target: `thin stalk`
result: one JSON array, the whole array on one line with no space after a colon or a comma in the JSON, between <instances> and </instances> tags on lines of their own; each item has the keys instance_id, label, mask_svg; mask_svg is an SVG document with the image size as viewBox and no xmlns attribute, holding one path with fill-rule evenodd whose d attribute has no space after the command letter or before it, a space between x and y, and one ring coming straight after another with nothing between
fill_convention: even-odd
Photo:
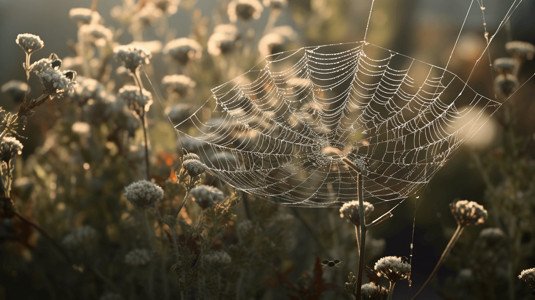
<instances>
[{"instance_id":1,"label":"thin stalk","mask_svg":"<svg viewBox=\"0 0 535 300\"><path fill-rule=\"evenodd\" d=\"M394 287L395 289L396 282L394 282L390 281L389 288L388 297L387 295L387 300L391 300L393 295Z\"/></svg>"},{"instance_id":2,"label":"thin stalk","mask_svg":"<svg viewBox=\"0 0 535 300\"><path fill-rule=\"evenodd\" d=\"M453 235L443 252L439 260L435 266L433 270L424 283L417 292L412 298L412 300L416 299L423 291L433 278L440 267L444 261L451 251L453 247L459 238L463 231L464 227L460 225L458 225L456 230Z\"/></svg>"},{"instance_id":3,"label":"thin stalk","mask_svg":"<svg viewBox=\"0 0 535 300\"><path fill-rule=\"evenodd\" d=\"M360 245L359 256L359 262L357 276L357 290L356 292L357 300L360 300L361 298L362 276L364 267L365 250L366 234L368 228L365 223L363 193L362 189L363 187L362 179L359 172L357 174L358 194L357 193L359 204L359 210L360 224L359 228L360 236L359 247Z\"/></svg>"},{"instance_id":4,"label":"thin stalk","mask_svg":"<svg viewBox=\"0 0 535 300\"><path fill-rule=\"evenodd\" d=\"M145 107L142 107L140 114L141 123L142 123L144 141L145 163L146 174L145 175L145 179L149 180L150 176L150 169L149 154L148 143L147 124ZM140 96L143 97L143 88L141 80L139 74L139 69L138 69L134 72L133 76L138 87L140 92Z\"/></svg>"}]
</instances>

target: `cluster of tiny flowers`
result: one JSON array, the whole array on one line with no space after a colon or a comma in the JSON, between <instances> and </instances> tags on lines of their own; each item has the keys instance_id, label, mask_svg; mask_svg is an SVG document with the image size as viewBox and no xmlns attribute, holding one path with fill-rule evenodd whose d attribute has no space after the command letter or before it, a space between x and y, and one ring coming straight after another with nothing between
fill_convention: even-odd
<instances>
[{"instance_id":1,"label":"cluster of tiny flowers","mask_svg":"<svg viewBox=\"0 0 535 300\"><path fill-rule=\"evenodd\" d=\"M39 78L42 84L45 93L53 95L58 94L64 92L69 92L73 89L74 85L74 79L77 73L73 71L68 71L63 73L55 68L51 68L46 70L45 70L39 74Z\"/></svg>"},{"instance_id":2,"label":"cluster of tiny flowers","mask_svg":"<svg viewBox=\"0 0 535 300\"><path fill-rule=\"evenodd\" d=\"M198 60L202 57L202 48L200 44L196 41L192 39L186 38L178 38L167 43L164 49L164 53L170 56L182 65L186 65L189 61Z\"/></svg>"},{"instance_id":3,"label":"cluster of tiny flowers","mask_svg":"<svg viewBox=\"0 0 535 300\"><path fill-rule=\"evenodd\" d=\"M175 93L181 96L186 95L188 91L196 86L196 83L189 77L185 75L165 75L162 80L162 85L166 88L168 92Z\"/></svg>"},{"instance_id":4,"label":"cluster of tiny flowers","mask_svg":"<svg viewBox=\"0 0 535 300\"><path fill-rule=\"evenodd\" d=\"M96 240L97 234L96 230L90 226L84 224L84 226L77 228L70 233L66 236L64 238L62 242L67 248L72 249L81 248L91 244Z\"/></svg>"},{"instance_id":5,"label":"cluster of tiny flowers","mask_svg":"<svg viewBox=\"0 0 535 300\"><path fill-rule=\"evenodd\" d=\"M521 41L509 41L511 42L507 42L505 46L507 51L514 57L523 60L530 60L534 58L535 54L535 46L532 44L527 42Z\"/></svg>"},{"instance_id":6,"label":"cluster of tiny flowers","mask_svg":"<svg viewBox=\"0 0 535 300\"><path fill-rule=\"evenodd\" d=\"M14 102L19 103L23 101L26 95L30 90L29 85L24 82L16 80L11 80L2 85L1 90L2 93L6 93Z\"/></svg>"},{"instance_id":7,"label":"cluster of tiny flowers","mask_svg":"<svg viewBox=\"0 0 535 300\"><path fill-rule=\"evenodd\" d=\"M155 24L163 15L163 11L158 8L153 2L148 2L139 10L137 12L134 16L134 21L132 25L135 27L138 26L142 28L151 25Z\"/></svg>"},{"instance_id":8,"label":"cluster of tiny flowers","mask_svg":"<svg viewBox=\"0 0 535 300\"><path fill-rule=\"evenodd\" d=\"M199 175L203 173L206 169L206 165L200 161L200 160L199 156L193 153L189 153L185 155L184 154L182 166L188 173L191 177L194 177Z\"/></svg>"},{"instance_id":9,"label":"cluster of tiny flowers","mask_svg":"<svg viewBox=\"0 0 535 300\"><path fill-rule=\"evenodd\" d=\"M263 7L261 3L257 0L233 0L228 4L227 11L229 18L231 22L235 22L239 19L243 21L248 21L252 19L258 19L263 11Z\"/></svg>"},{"instance_id":10,"label":"cluster of tiny flowers","mask_svg":"<svg viewBox=\"0 0 535 300\"><path fill-rule=\"evenodd\" d=\"M401 279L408 279L410 275L411 271L411 265L403 261L401 257L388 256L380 259L376 262L374 266L374 270L378 273L378 275L382 276L386 278L392 282L396 282Z\"/></svg>"},{"instance_id":11,"label":"cluster of tiny flowers","mask_svg":"<svg viewBox=\"0 0 535 300\"><path fill-rule=\"evenodd\" d=\"M118 92L117 97L125 103L131 108L139 114L142 110L147 111L152 103L152 94L148 91L142 88L142 94L140 94L140 89L136 86L131 85L127 85L120 88Z\"/></svg>"},{"instance_id":12,"label":"cluster of tiny flowers","mask_svg":"<svg viewBox=\"0 0 535 300\"><path fill-rule=\"evenodd\" d=\"M232 263L232 259L228 253L224 251L220 250L219 251L215 251L207 253L208 254L203 255L203 261L206 263L213 265L224 265Z\"/></svg>"},{"instance_id":13,"label":"cluster of tiny flowers","mask_svg":"<svg viewBox=\"0 0 535 300\"><path fill-rule=\"evenodd\" d=\"M23 146L20 142L20 141L13 137L3 137L0 143L0 161L8 162L17 155L21 155L22 153Z\"/></svg>"},{"instance_id":14,"label":"cluster of tiny flowers","mask_svg":"<svg viewBox=\"0 0 535 300\"><path fill-rule=\"evenodd\" d=\"M151 258L151 254L149 250L145 249L134 249L126 254L125 257L125 263L132 266L142 266L146 265L150 262Z\"/></svg>"},{"instance_id":15,"label":"cluster of tiny flowers","mask_svg":"<svg viewBox=\"0 0 535 300\"><path fill-rule=\"evenodd\" d=\"M144 209L154 207L157 203L163 199L164 193L163 189L157 185L149 181L145 180L141 180L132 183L125 188L125 196L129 202L133 204L136 208L140 209Z\"/></svg>"},{"instance_id":16,"label":"cluster of tiny flowers","mask_svg":"<svg viewBox=\"0 0 535 300\"><path fill-rule=\"evenodd\" d=\"M193 197L195 202L203 209L205 209L212 206L216 203L220 202L224 200L224 195L222 191L215 187L204 185L199 185L191 190L190 193Z\"/></svg>"},{"instance_id":17,"label":"cluster of tiny flowers","mask_svg":"<svg viewBox=\"0 0 535 300\"><path fill-rule=\"evenodd\" d=\"M360 225L359 201L354 200L344 203L339 211L341 219L346 219L355 225ZM364 218L368 217L374 210L374 206L370 203L365 201L363 202L364 210Z\"/></svg>"},{"instance_id":18,"label":"cluster of tiny flowers","mask_svg":"<svg viewBox=\"0 0 535 300\"><path fill-rule=\"evenodd\" d=\"M514 72L517 67L517 63L515 59L507 57L501 57L503 58L499 58L495 59L493 65L495 70L502 75L511 74Z\"/></svg>"},{"instance_id":19,"label":"cluster of tiny flowers","mask_svg":"<svg viewBox=\"0 0 535 300\"><path fill-rule=\"evenodd\" d=\"M111 42L113 38L113 34L111 30L100 24L93 23L91 24L82 25L79 30L80 36L84 42L88 43L92 43L98 46L104 46Z\"/></svg>"},{"instance_id":20,"label":"cluster of tiny flowers","mask_svg":"<svg viewBox=\"0 0 535 300\"><path fill-rule=\"evenodd\" d=\"M96 11L86 8L72 8L69 12L69 18L75 22L80 26L81 25L100 22L101 18L100 14Z\"/></svg>"},{"instance_id":21,"label":"cluster of tiny flowers","mask_svg":"<svg viewBox=\"0 0 535 300\"><path fill-rule=\"evenodd\" d=\"M258 44L258 48L259 52L262 56L266 56L278 53L286 50L287 45L292 41L294 41L297 39L297 35L291 27L287 26L281 26L275 28L270 32L263 36L260 40Z\"/></svg>"},{"instance_id":22,"label":"cluster of tiny flowers","mask_svg":"<svg viewBox=\"0 0 535 300\"><path fill-rule=\"evenodd\" d=\"M150 52L139 46L126 45L122 46L118 46L114 48L114 55L115 59L123 64L130 72L135 73L138 68L145 64L149 64L151 56Z\"/></svg>"},{"instance_id":23,"label":"cluster of tiny flowers","mask_svg":"<svg viewBox=\"0 0 535 300\"><path fill-rule=\"evenodd\" d=\"M460 200L450 204L451 212L458 224L463 227L474 225L482 224L486 221L488 214L483 206L473 201L464 200Z\"/></svg>"},{"instance_id":24,"label":"cluster of tiny flowers","mask_svg":"<svg viewBox=\"0 0 535 300\"><path fill-rule=\"evenodd\" d=\"M239 38L239 32L236 26L232 24L220 24L214 28L214 32L209 38L207 44L207 50L210 55L217 56L223 54L223 55L231 53L235 48L237 42Z\"/></svg>"},{"instance_id":25,"label":"cluster of tiny flowers","mask_svg":"<svg viewBox=\"0 0 535 300\"><path fill-rule=\"evenodd\" d=\"M91 99L95 100L99 102L104 101L106 94L104 86L96 80L88 77L79 76L77 79L77 84L72 90L69 94L69 98L78 103L79 104L83 104L87 103Z\"/></svg>"},{"instance_id":26,"label":"cluster of tiny flowers","mask_svg":"<svg viewBox=\"0 0 535 300\"><path fill-rule=\"evenodd\" d=\"M382 299L382 297L385 293L386 292L384 288L383 287L372 282L364 284L361 287L361 294L363 299Z\"/></svg>"},{"instance_id":27,"label":"cluster of tiny flowers","mask_svg":"<svg viewBox=\"0 0 535 300\"><path fill-rule=\"evenodd\" d=\"M24 34L18 34L16 39L16 43L23 49L25 53L30 54L39 50L43 48L44 47L44 43L39 36L32 34L26 33L22 33Z\"/></svg>"},{"instance_id":28,"label":"cluster of tiny flowers","mask_svg":"<svg viewBox=\"0 0 535 300\"><path fill-rule=\"evenodd\" d=\"M533 291L535 294L535 268L529 268L531 269L526 269L522 271L518 277L521 280L527 284Z\"/></svg>"}]
</instances>

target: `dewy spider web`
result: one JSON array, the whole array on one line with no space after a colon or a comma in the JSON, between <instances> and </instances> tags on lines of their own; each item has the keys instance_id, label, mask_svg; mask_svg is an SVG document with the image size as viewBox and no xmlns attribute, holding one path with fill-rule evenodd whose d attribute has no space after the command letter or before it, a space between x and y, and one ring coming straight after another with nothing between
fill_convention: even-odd
<instances>
[{"instance_id":1,"label":"dewy spider web","mask_svg":"<svg viewBox=\"0 0 535 300\"><path fill-rule=\"evenodd\" d=\"M264 64L260 67L249 71L235 79L212 89L213 96L189 118L175 127L179 133L180 148L199 155L212 174L237 189L287 205L316 207L336 204L357 199L357 173L347 165L348 159L359 169L366 201L394 205L411 195L428 182L462 143L467 134L477 131L485 116L492 115L502 103L478 94L456 75L447 70L363 41L354 43L307 47L266 57ZM194 126L195 130L182 130L185 121ZM514 10L510 9L498 29ZM211 109L212 98L217 105Z\"/></svg>"}]
</instances>

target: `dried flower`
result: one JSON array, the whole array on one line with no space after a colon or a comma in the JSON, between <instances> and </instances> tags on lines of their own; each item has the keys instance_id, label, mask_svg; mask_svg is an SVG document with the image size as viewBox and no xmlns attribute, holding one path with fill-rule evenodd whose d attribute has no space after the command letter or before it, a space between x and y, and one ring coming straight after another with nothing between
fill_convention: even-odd
<instances>
[{"instance_id":1,"label":"dried flower","mask_svg":"<svg viewBox=\"0 0 535 300\"><path fill-rule=\"evenodd\" d=\"M39 36L32 34L26 33L22 33L24 34L18 34L16 39L16 43L22 48L25 53L30 54L39 50L43 48L44 47L44 43Z\"/></svg>"},{"instance_id":2,"label":"dried flower","mask_svg":"<svg viewBox=\"0 0 535 300\"><path fill-rule=\"evenodd\" d=\"M86 8L74 8L70 9L69 14L70 19L77 23L78 27L85 24L96 23L100 22L101 18L100 14L96 11Z\"/></svg>"},{"instance_id":3,"label":"dried flower","mask_svg":"<svg viewBox=\"0 0 535 300\"><path fill-rule=\"evenodd\" d=\"M184 65L191 61L200 59L202 56L202 48L199 43L192 39L186 38L178 38L167 43L163 51L181 64Z\"/></svg>"},{"instance_id":4,"label":"dried flower","mask_svg":"<svg viewBox=\"0 0 535 300\"><path fill-rule=\"evenodd\" d=\"M191 177L194 177L199 175L203 173L206 169L206 165L200 161L200 157L193 153L189 153L185 155L184 154L182 166L188 173Z\"/></svg>"},{"instance_id":5,"label":"dried flower","mask_svg":"<svg viewBox=\"0 0 535 300\"><path fill-rule=\"evenodd\" d=\"M529 268L531 269L526 269L522 271L518 277L521 280L527 284L532 290L535 294L535 268Z\"/></svg>"},{"instance_id":6,"label":"dried flower","mask_svg":"<svg viewBox=\"0 0 535 300\"><path fill-rule=\"evenodd\" d=\"M0 160L6 162L8 162L13 158L18 155L21 155L22 153L23 146L19 140L13 137L3 137L0 143Z\"/></svg>"},{"instance_id":7,"label":"dried flower","mask_svg":"<svg viewBox=\"0 0 535 300\"><path fill-rule=\"evenodd\" d=\"M479 237L489 244L496 244L504 240L505 238L505 233L499 228L485 228L480 232Z\"/></svg>"},{"instance_id":8,"label":"dried flower","mask_svg":"<svg viewBox=\"0 0 535 300\"><path fill-rule=\"evenodd\" d=\"M11 80L6 83L2 85L1 90L2 93L6 93L11 99L13 101L16 103L21 103L29 92L30 90L29 85L24 82L16 80Z\"/></svg>"},{"instance_id":9,"label":"dried flower","mask_svg":"<svg viewBox=\"0 0 535 300\"><path fill-rule=\"evenodd\" d=\"M222 191L215 187L204 185L199 185L192 189L190 193L193 197L195 202L203 209L213 206L215 203L220 202L224 200L224 195Z\"/></svg>"},{"instance_id":10,"label":"dried flower","mask_svg":"<svg viewBox=\"0 0 535 300\"><path fill-rule=\"evenodd\" d=\"M401 279L408 279L411 273L411 265L403 261L401 257L387 256L380 259L376 262L374 266L374 270L378 273L378 275L386 278L390 281L394 283Z\"/></svg>"},{"instance_id":11,"label":"dried flower","mask_svg":"<svg viewBox=\"0 0 535 300\"><path fill-rule=\"evenodd\" d=\"M517 63L515 59L507 57L502 57L504 58L499 58L494 60L494 69L499 73L503 75L510 74L514 72L517 67Z\"/></svg>"},{"instance_id":12,"label":"dried flower","mask_svg":"<svg viewBox=\"0 0 535 300\"><path fill-rule=\"evenodd\" d=\"M136 208L140 209L144 209L154 207L157 203L163 199L164 193L163 189L157 185L149 181L145 180L139 180L128 185L125 189L125 196L129 202L131 202Z\"/></svg>"},{"instance_id":13,"label":"dried flower","mask_svg":"<svg viewBox=\"0 0 535 300\"><path fill-rule=\"evenodd\" d=\"M257 0L233 0L228 4L227 11L229 18L231 22L235 22L239 19L244 21L248 21L252 19L258 19L263 11L263 7L261 3Z\"/></svg>"},{"instance_id":14,"label":"dried flower","mask_svg":"<svg viewBox=\"0 0 535 300\"><path fill-rule=\"evenodd\" d=\"M289 44L293 41L297 41L297 35L291 27L287 26L280 26L275 28L261 38L258 44L258 50L262 56L266 56L271 55L285 51Z\"/></svg>"},{"instance_id":15,"label":"dried flower","mask_svg":"<svg viewBox=\"0 0 535 300\"><path fill-rule=\"evenodd\" d=\"M189 77L185 75L167 75L163 77L162 82L163 86L167 89L168 92L177 94L180 96L185 96L189 90L195 87L196 83Z\"/></svg>"},{"instance_id":16,"label":"dried flower","mask_svg":"<svg viewBox=\"0 0 535 300\"><path fill-rule=\"evenodd\" d=\"M213 33L209 38L207 44L207 50L210 55L216 56L221 55L225 55L233 52L236 46L236 42L237 42L236 38L230 35L225 34L221 33Z\"/></svg>"},{"instance_id":17,"label":"dried flower","mask_svg":"<svg viewBox=\"0 0 535 300\"><path fill-rule=\"evenodd\" d=\"M208 264L217 265L224 265L232 263L232 259L228 253L224 251L220 250L216 251L213 251L203 255L203 261Z\"/></svg>"},{"instance_id":18,"label":"dried flower","mask_svg":"<svg viewBox=\"0 0 535 300\"><path fill-rule=\"evenodd\" d=\"M521 41L509 41L511 42L507 42L505 46L507 51L514 57L521 60L532 60L535 54L535 46L532 44L527 42Z\"/></svg>"},{"instance_id":19,"label":"dried flower","mask_svg":"<svg viewBox=\"0 0 535 300\"><path fill-rule=\"evenodd\" d=\"M141 115L144 111L148 111L152 102L152 94L148 91L142 88L142 94L140 94L140 89L136 86L130 85L126 85L119 89L117 97L125 103L139 115Z\"/></svg>"},{"instance_id":20,"label":"dried flower","mask_svg":"<svg viewBox=\"0 0 535 300\"><path fill-rule=\"evenodd\" d=\"M113 38L113 34L111 30L100 24L96 24L92 23L93 24L86 24L81 26L79 30L80 36L83 41L87 43L91 43L100 46L104 46L110 43Z\"/></svg>"},{"instance_id":21,"label":"dried flower","mask_svg":"<svg viewBox=\"0 0 535 300\"><path fill-rule=\"evenodd\" d=\"M116 60L120 62L133 74L135 73L138 68L145 64L149 64L151 56L150 52L143 48L139 46L129 45L122 46L118 46L114 48L114 56Z\"/></svg>"},{"instance_id":22,"label":"dried flower","mask_svg":"<svg viewBox=\"0 0 535 300\"><path fill-rule=\"evenodd\" d=\"M496 94L502 98L507 98L512 95L513 91L514 92L518 85L518 81L516 76L511 74L499 74L495 79L494 83L494 87Z\"/></svg>"},{"instance_id":23,"label":"dried flower","mask_svg":"<svg viewBox=\"0 0 535 300\"><path fill-rule=\"evenodd\" d=\"M134 249L126 254L125 259L125 263L132 266L142 266L146 265L150 262L151 258L151 254L149 250L145 249Z\"/></svg>"},{"instance_id":24,"label":"dried flower","mask_svg":"<svg viewBox=\"0 0 535 300\"><path fill-rule=\"evenodd\" d=\"M183 122L189 118L190 118L193 112L193 109L191 105L186 103L182 103L175 105L166 109L165 111L167 115L173 124L179 124L183 126L184 126Z\"/></svg>"},{"instance_id":25,"label":"dried flower","mask_svg":"<svg viewBox=\"0 0 535 300\"><path fill-rule=\"evenodd\" d=\"M359 201L354 200L344 203L340 210L339 209L340 214L340 218L346 219L356 226L360 226ZM364 218L368 217L374 210L374 206L370 203L365 201L363 202L364 210Z\"/></svg>"},{"instance_id":26,"label":"dried flower","mask_svg":"<svg viewBox=\"0 0 535 300\"><path fill-rule=\"evenodd\" d=\"M77 86L76 84L69 94L69 98L81 105L86 104L90 100L94 100L99 102L103 101L106 96L106 92L104 86L96 80L88 77L78 76L76 82L77 80Z\"/></svg>"},{"instance_id":27,"label":"dried flower","mask_svg":"<svg viewBox=\"0 0 535 300\"><path fill-rule=\"evenodd\" d=\"M62 61L58 58L56 54L52 53L49 57L50 58L44 58L37 61L32 64L31 63L30 70L33 72L38 75L46 70L51 69L58 69L60 68L56 67L58 64L61 65Z\"/></svg>"},{"instance_id":28,"label":"dried flower","mask_svg":"<svg viewBox=\"0 0 535 300\"><path fill-rule=\"evenodd\" d=\"M476 225L481 224L485 222L487 218L487 212L483 206L473 201L463 200L459 200L449 205L450 209L459 226L464 227L472 225Z\"/></svg>"},{"instance_id":29,"label":"dried flower","mask_svg":"<svg viewBox=\"0 0 535 300\"><path fill-rule=\"evenodd\" d=\"M93 244L97 237L97 231L89 225L85 225L75 229L70 233L66 236L64 238L62 242L68 249L84 248L89 245Z\"/></svg>"},{"instance_id":30,"label":"dried flower","mask_svg":"<svg viewBox=\"0 0 535 300\"><path fill-rule=\"evenodd\" d=\"M158 8L153 2L148 2L139 10L138 10L134 16L134 21L132 25L135 26L139 26L142 28L153 24L157 22L163 15L163 11Z\"/></svg>"},{"instance_id":31,"label":"dried flower","mask_svg":"<svg viewBox=\"0 0 535 300\"><path fill-rule=\"evenodd\" d=\"M60 94L67 91L70 92L74 86L74 79L76 76L76 72L70 71L63 72L53 68L45 70L38 75L42 85L44 93L52 95Z\"/></svg>"},{"instance_id":32,"label":"dried flower","mask_svg":"<svg viewBox=\"0 0 535 300\"><path fill-rule=\"evenodd\" d=\"M387 292L386 291L383 287L372 282L364 284L361 287L361 294L363 299L383 299L383 295Z\"/></svg>"}]
</instances>

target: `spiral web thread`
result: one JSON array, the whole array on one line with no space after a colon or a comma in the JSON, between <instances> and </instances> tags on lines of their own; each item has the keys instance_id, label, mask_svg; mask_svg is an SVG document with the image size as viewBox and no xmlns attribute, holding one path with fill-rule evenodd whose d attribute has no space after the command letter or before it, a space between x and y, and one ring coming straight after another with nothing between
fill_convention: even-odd
<instances>
[{"instance_id":1,"label":"spiral web thread","mask_svg":"<svg viewBox=\"0 0 535 300\"><path fill-rule=\"evenodd\" d=\"M455 74L445 69L366 42L307 47L266 57L265 62L233 80L212 89L212 97L190 117L175 126L179 134L179 147L186 151L198 154L211 173L236 189L277 202L294 206L318 207L335 205L357 199L357 171L362 181L364 199L375 204L391 204L390 209L425 185L446 162L465 139L477 131L487 116L493 114L502 104L479 94ZM510 16L509 11L495 34Z\"/></svg>"}]
</instances>

